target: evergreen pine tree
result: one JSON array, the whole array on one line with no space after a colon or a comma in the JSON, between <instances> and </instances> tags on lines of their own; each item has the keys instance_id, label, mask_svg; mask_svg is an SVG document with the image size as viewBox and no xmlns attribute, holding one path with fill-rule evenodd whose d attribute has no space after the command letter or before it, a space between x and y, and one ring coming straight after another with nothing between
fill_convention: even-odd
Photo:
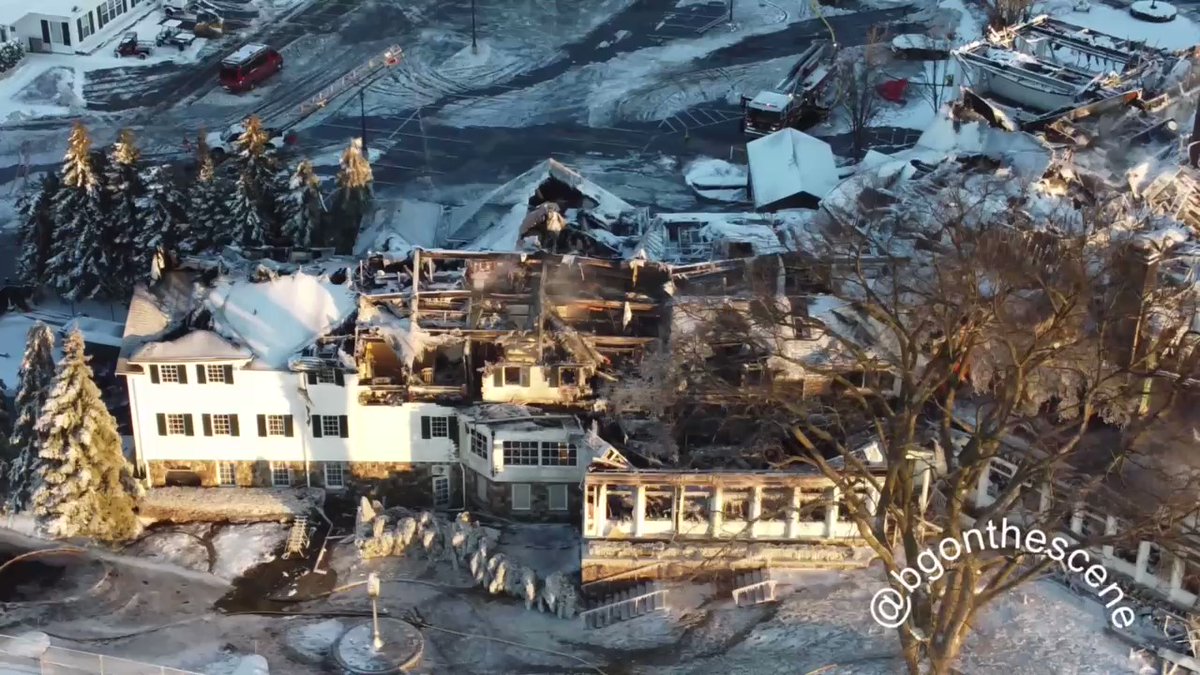
<instances>
[{"instance_id":1,"label":"evergreen pine tree","mask_svg":"<svg viewBox=\"0 0 1200 675\"><path fill-rule=\"evenodd\" d=\"M145 187L138 168L140 153L135 144L132 132L127 129L122 129L112 147L105 170L105 186L110 197L108 216L107 239L111 266L105 284L110 296L117 297L127 296L132 289L131 282L145 274L149 268L145 260L154 255L152 250L148 256L137 248L136 240L143 235L144 223L137 203L145 191Z\"/></svg>"},{"instance_id":2,"label":"evergreen pine tree","mask_svg":"<svg viewBox=\"0 0 1200 675\"><path fill-rule=\"evenodd\" d=\"M17 275L21 283L34 286L40 286L46 282L46 266L51 254L53 235L54 200L60 187L58 177L51 173L45 173L40 179L36 188L26 191L18 202L20 254L17 264Z\"/></svg>"},{"instance_id":3,"label":"evergreen pine tree","mask_svg":"<svg viewBox=\"0 0 1200 675\"><path fill-rule=\"evenodd\" d=\"M131 538L139 527L133 510L135 502L128 488L132 481L115 420L105 407L85 355L82 335L77 329L69 335L64 345L64 355L58 366L52 386L36 428L39 435L39 481L33 496L34 512L44 530L53 537L83 536L104 541L117 541Z\"/></svg>"},{"instance_id":4,"label":"evergreen pine tree","mask_svg":"<svg viewBox=\"0 0 1200 675\"><path fill-rule=\"evenodd\" d=\"M9 441L11 460L6 468L6 488L4 495L6 506L13 511L23 511L28 507L39 466L39 438L36 428L54 377L54 362L53 358L54 336L50 328L39 322L29 328L24 354L18 375L15 405L16 417Z\"/></svg>"},{"instance_id":5,"label":"evergreen pine tree","mask_svg":"<svg viewBox=\"0 0 1200 675\"><path fill-rule=\"evenodd\" d=\"M332 211L336 221L335 244L339 253L350 253L357 238L362 221L368 210L372 199L372 189L373 177L370 165L362 151L362 140L357 137L343 154L337 180L338 188L335 194Z\"/></svg>"},{"instance_id":6,"label":"evergreen pine tree","mask_svg":"<svg viewBox=\"0 0 1200 675\"><path fill-rule=\"evenodd\" d=\"M227 196L232 191L227 180L216 172L214 163L202 133L197 146L198 169L196 177L188 191L187 220L190 226L186 239L181 246L181 251L187 253L198 253L231 243L233 239L232 220L228 211Z\"/></svg>"},{"instance_id":7,"label":"evergreen pine tree","mask_svg":"<svg viewBox=\"0 0 1200 675\"><path fill-rule=\"evenodd\" d=\"M142 227L135 236L133 244L135 264L133 282L137 283L147 278L150 273L152 262L157 252L178 252L180 244L188 237L186 218L187 207L184 196L177 187L167 166L154 166L149 169L144 178L145 192L139 199L137 205Z\"/></svg>"},{"instance_id":8,"label":"evergreen pine tree","mask_svg":"<svg viewBox=\"0 0 1200 675\"><path fill-rule=\"evenodd\" d=\"M8 472L16 457L9 440L13 430L12 410L9 399L11 392L4 381L0 379L0 510L1 512L10 492L8 481Z\"/></svg>"},{"instance_id":9,"label":"evergreen pine tree","mask_svg":"<svg viewBox=\"0 0 1200 675\"><path fill-rule=\"evenodd\" d=\"M278 238L279 232L274 216L278 212L277 203L283 191L278 175L278 168L268 145L269 137L257 117L251 116L246 120L243 133L238 141L238 177L229 201L228 210L236 231L235 242L245 246L259 246L267 244Z\"/></svg>"},{"instance_id":10,"label":"evergreen pine tree","mask_svg":"<svg viewBox=\"0 0 1200 675\"><path fill-rule=\"evenodd\" d=\"M321 190L320 181L308 160L302 160L288 183L289 191L283 203L283 234L295 247L313 247L321 244L321 223L325 211Z\"/></svg>"},{"instance_id":11,"label":"evergreen pine tree","mask_svg":"<svg viewBox=\"0 0 1200 675\"><path fill-rule=\"evenodd\" d=\"M105 229L104 203L91 154L91 140L84 126L77 121L71 133L61 173L60 188L54 203L51 255L46 264L47 283L58 293L69 300L94 297L102 293L104 281L113 273Z\"/></svg>"}]
</instances>

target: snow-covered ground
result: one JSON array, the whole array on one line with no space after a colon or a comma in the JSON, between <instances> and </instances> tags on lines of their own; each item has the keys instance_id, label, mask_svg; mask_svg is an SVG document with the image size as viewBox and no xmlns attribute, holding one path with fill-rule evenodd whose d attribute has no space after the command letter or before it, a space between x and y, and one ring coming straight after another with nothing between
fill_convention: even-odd
<instances>
[{"instance_id":1,"label":"snow-covered ground","mask_svg":"<svg viewBox=\"0 0 1200 675\"><path fill-rule=\"evenodd\" d=\"M1056 17L1068 23L1072 23L1126 39L1145 41L1149 46L1172 50L1188 48L1200 44L1200 26L1194 21L1182 15L1167 23L1150 23L1133 18L1126 9L1119 9L1095 2L1087 12L1073 12Z\"/></svg>"}]
</instances>

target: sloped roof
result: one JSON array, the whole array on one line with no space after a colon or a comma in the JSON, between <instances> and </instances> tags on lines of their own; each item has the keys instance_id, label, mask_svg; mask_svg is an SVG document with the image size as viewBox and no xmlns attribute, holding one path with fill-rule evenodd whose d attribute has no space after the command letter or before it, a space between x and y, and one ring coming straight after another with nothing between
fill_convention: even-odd
<instances>
[{"instance_id":1,"label":"sloped roof","mask_svg":"<svg viewBox=\"0 0 1200 675\"><path fill-rule=\"evenodd\" d=\"M835 159L831 147L823 141L790 128L787 128L747 143L747 151L753 196L756 208L761 209L798 194L806 194L818 199L824 198L838 184L838 173Z\"/></svg>"},{"instance_id":2,"label":"sloped roof","mask_svg":"<svg viewBox=\"0 0 1200 675\"><path fill-rule=\"evenodd\" d=\"M134 364L151 363L201 361L243 361L251 359L254 355L250 350L233 344L214 332L205 330L195 330L174 340L161 342L151 342L140 347L129 357L129 362Z\"/></svg>"}]
</instances>

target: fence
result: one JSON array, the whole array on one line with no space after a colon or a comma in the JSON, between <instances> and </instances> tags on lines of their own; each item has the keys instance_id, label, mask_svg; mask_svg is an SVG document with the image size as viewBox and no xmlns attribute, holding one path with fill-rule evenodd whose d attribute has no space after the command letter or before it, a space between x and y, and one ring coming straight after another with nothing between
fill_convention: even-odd
<instances>
[{"instance_id":1,"label":"fence","mask_svg":"<svg viewBox=\"0 0 1200 675\"><path fill-rule=\"evenodd\" d=\"M23 673L49 675L200 675L199 673L88 652L47 645L44 641L29 638L0 635L0 673Z\"/></svg>"}]
</instances>

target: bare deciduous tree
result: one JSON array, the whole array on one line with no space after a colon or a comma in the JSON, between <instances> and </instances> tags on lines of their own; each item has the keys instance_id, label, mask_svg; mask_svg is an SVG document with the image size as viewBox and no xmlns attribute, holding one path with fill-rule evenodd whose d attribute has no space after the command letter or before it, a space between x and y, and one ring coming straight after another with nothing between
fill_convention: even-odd
<instances>
[{"instance_id":1,"label":"bare deciduous tree","mask_svg":"<svg viewBox=\"0 0 1200 675\"><path fill-rule=\"evenodd\" d=\"M1044 210L1010 179L957 175L969 172L957 164L927 183L941 188L890 206L852 209L827 226L818 260L786 271L789 275L818 268L832 294L820 303L789 294L769 278L750 296L702 302L698 311L683 310L695 339L678 344L674 381L657 366L652 378L659 408L717 401L730 415L748 412L796 441L794 451L774 465L809 464L837 485L844 498L839 505L880 560L886 581L911 602L911 615L896 629L909 673L951 673L978 612L1012 589L1059 566L1055 559L1012 543L988 550L964 549L939 578L910 591L894 579L924 551L946 537L964 543L966 532L1008 518L1026 531L1041 530L1051 537L1070 531L1067 551L1136 551L1143 540L1184 556L1181 542L1194 535L1199 466L1186 452L1193 434L1183 382L1195 371L1195 357L1180 345L1196 306L1189 290L1155 283L1140 253L1124 241L1093 237L1091 226L1134 217L1120 207ZM729 362L762 365L768 374L759 386L749 386L712 358L721 344ZM883 455L883 472L864 461L857 440L866 428ZM820 324L823 358L815 358L805 326ZM814 381L831 383L835 396L808 397ZM674 315L687 303L677 294Z\"/></svg>"},{"instance_id":2,"label":"bare deciduous tree","mask_svg":"<svg viewBox=\"0 0 1200 675\"><path fill-rule=\"evenodd\" d=\"M859 156L866 150L868 129L883 107L877 88L885 79L881 67L887 53L886 34L880 27L873 27L868 33L866 44L861 48L844 50L839 54L835 84L835 109L844 115L849 125L855 155Z\"/></svg>"}]
</instances>

